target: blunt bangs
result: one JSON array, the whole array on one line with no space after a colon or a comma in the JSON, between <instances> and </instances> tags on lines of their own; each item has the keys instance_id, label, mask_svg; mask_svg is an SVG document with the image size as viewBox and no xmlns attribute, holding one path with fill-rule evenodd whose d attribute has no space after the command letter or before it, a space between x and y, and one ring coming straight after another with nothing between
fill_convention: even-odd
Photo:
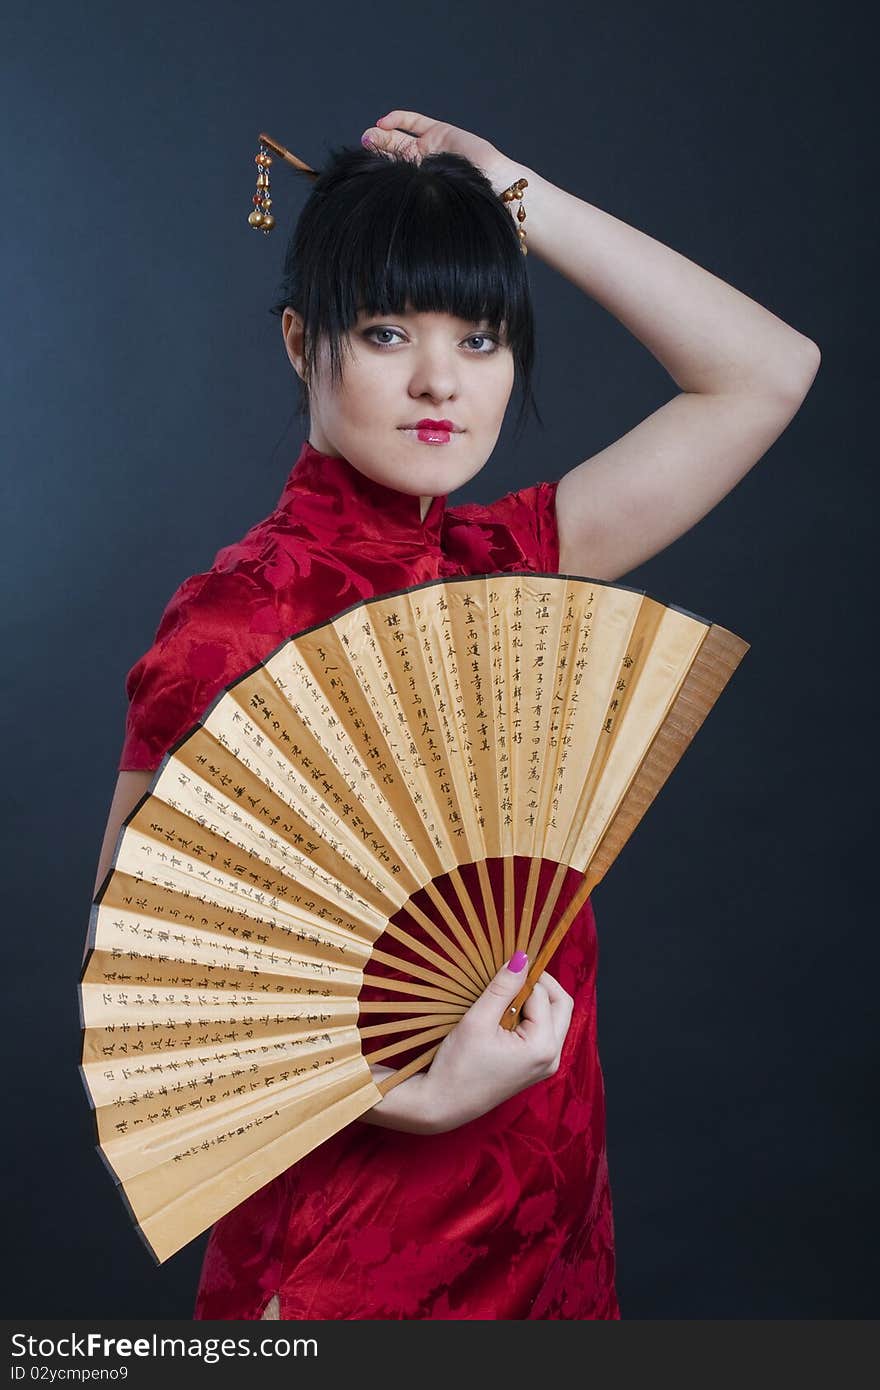
<instances>
[{"instance_id":1,"label":"blunt bangs","mask_svg":"<svg viewBox=\"0 0 880 1390\"><path fill-rule=\"evenodd\" d=\"M518 422L520 428L529 404L541 421L532 389L535 348L534 318L526 266L511 214L481 170L460 155L441 153L425 156L420 163L399 154L346 146L333 149L290 235L278 297L268 312L280 317L288 306L303 319L304 379L299 413L304 413L321 343L328 344L332 383L341 385L350 333L360 314L371 315L442 312L496 333L514 358L515 381L522 393Z\"/></svg>"}]
</instances>

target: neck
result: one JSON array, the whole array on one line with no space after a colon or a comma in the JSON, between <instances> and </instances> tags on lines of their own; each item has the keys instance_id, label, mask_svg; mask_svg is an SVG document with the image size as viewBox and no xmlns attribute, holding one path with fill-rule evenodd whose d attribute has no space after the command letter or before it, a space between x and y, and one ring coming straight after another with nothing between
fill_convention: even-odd
<instances>
[{"instance_id":1,"label":"neck","mask_svg":"<svg viewBox=\"0 0 880 1390\"><path fill-rule=\"evenodd\" d=\"M421 520L423 521L434 497L430 496L423 496L420 498L421 508Z\"/></svg>"}]
</instances>

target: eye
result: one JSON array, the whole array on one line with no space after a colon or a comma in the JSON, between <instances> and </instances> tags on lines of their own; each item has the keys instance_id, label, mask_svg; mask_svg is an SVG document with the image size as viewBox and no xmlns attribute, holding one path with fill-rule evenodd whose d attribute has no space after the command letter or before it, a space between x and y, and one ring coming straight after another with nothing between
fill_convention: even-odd
<instances>
[{"instance_id":1,"label":"eye","mask_svg":"<svg viewBox=\"0 0 880 1390\"><path fill-rule=\"evenodd\" d=\"M383 326L375 326L365 330L363 336L369 341L374 342L376 341L369 336L375 333L390 334L394 334L401 336L398 330ZM392 345L388 343L380 343L376 342L375 345L379 347L386 347Z\"/></svg>"},{"instance_id":2,"label":"eye","mask_svg":"<svg viewBox=\"0 0 880 1390\"><path fill-rule=\"evenodd\" d=\"M487 342L491 345L488 351L481 351L479 355L490 355L500 347L500 339L493 334L483 333L478 333L470 336L466 341L480 340Z\"/></svg>"},{"instance_id":3,"label":"eye","mask_svg":"<svg viewBox=\"0 0 880 1390\"><path fill-rule=\"evenodd\" d=\"M488 343L490 347L477 349L473 355L491 355L500 348L500 339L494 334L480 332L469 336L464 342L476 342ZM401 332L388 326L374 325L364 330L362 335L365 339L381 349L393 346L389 341L379 342L371 335L378 334L387 334L401 336Z\"/></svg>"}]
</instances>

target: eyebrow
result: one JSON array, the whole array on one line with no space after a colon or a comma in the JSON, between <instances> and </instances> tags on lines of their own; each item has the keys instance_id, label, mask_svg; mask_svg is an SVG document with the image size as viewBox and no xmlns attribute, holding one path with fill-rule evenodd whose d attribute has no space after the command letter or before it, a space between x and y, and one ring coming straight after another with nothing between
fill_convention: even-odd
<instances>
[{"instance_id":1,"label":"eyebrow","mask_svg":"<svg viewBox=\"0 0 880 1390\"><path fill-rule=\"evenodd\" d=\"M401 311L397 313L390 311L384 315L380 311L370 312L360 307L358 311L358 317L398 317L408 319L414 319L422 317L434 317L438 311ZM487 315L480 318L469 319L453 315L449 315L461 323L490 325L491 321Z\"/></svg>"}]
</instances>

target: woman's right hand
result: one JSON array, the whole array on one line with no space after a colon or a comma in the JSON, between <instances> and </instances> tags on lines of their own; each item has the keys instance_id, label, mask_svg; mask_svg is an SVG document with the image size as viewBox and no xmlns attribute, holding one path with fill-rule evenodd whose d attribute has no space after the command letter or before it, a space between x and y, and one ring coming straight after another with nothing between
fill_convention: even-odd
<instances>
[{"instance_id":1,"label":"woman's right hand","mask_svg":"<svg viewBox=\"0 0 880 1390\"><path fill-rule=\"evenodd\" d=\"M499 1023L521 987L526 966L517 973L505 964L443 1040L426 1073L423 1102L433 1133L455 1128L491 1110L511 1096L556 1072L571 1020L574 1002L572 997L546 970L539 976L523 1006L519 1023L509 1031Z\"/></svg>"},{"instance_id":2,"label":"woman's right hand","mask_svg":"<svg viewBox=\"0 0 880 1390\"><path fill-rule=\"evenodd\" d=\"M468 159L491 178L490 170L505 157L490 141L466 130L417 112L395 109L378 119L376 125L368 128L361 135L361 143L371 145L377 149L403 156L419 164L425 155L443 152L456 153Z\"/></svg>"}]
</instances>

